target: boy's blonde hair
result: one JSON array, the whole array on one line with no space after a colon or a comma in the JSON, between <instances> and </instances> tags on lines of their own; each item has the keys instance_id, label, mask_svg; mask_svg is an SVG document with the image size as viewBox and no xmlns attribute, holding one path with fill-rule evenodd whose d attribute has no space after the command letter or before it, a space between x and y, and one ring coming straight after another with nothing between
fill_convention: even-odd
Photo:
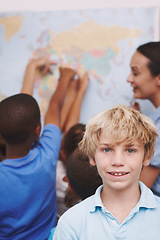
<instances>
[{"instance_id":1,"label":"boy's blonde hair","mask_svg":"<svg viewBox=\"0 0 160 240\"><path fill-rule=\"evenodd\" d=\"M151 120L151 119L145 116L138 111L132 108L125 106L118 105L118 106L112 108L104 111L97 114L92 118L90 120L86 126L86 128L83 139L79 144L79 148L83 151L83 153L94 159L96 149L99 144L99 139L102 132L104 133L116 143L118 144L124 141L128 141L128 143L132 143L139 139L143 141L144 147L144 160L151 157L154 153L155 143L156 137L158 136L157 129Z\"/></svg>"}]
</instances>

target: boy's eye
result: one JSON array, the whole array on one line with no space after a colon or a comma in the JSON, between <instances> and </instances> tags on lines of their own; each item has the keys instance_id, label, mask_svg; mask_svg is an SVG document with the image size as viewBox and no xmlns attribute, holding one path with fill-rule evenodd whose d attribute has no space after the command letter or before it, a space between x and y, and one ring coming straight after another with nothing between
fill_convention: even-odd
<instances>
[{"instance_id":1,"label":"boy's eye","mask_svg":"<svg viewBox=\"0 0 160 240\"><path fill-rule=\"evenodd\" d=\"M106 148L102 150L105 152L109 152L110 150L110 148Z\"/></svg>"},{"instance_id":2,"label":"boy's eye","mask_svg":"<svg viewBox=\"0 0 160 240\"><path fill-rule=\"evenodd\" d=\"M133 153L135 151L132 149L127 149L128 154L129 153Z\"/></svg>"}]
</instances>

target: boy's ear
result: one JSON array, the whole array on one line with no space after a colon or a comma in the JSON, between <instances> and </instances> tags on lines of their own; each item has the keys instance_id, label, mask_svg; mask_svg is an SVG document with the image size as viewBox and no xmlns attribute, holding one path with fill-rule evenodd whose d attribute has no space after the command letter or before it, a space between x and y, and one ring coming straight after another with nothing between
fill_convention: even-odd
<instances>
[{"instance_id":1,"label":"boy's ear","mask_svg":"<svg viewBox=\"0 0 160 240\"><path fill-rule=\"evenodd\" d=\"M41 130L41 124L37 126L35 130L35 133L37 137L39 137Z\"/></svg>"},{"instance_id":2,"label":"boy's ear","mask_svg":"<svg viewBox=\"0 0 160 240\"><path fill-rule=\"evenodd\" d=\"M93 159L89 157L90 164L93 166L97 166L96 165L95 159Z\"/></svg>"},{"instance_id":3,"label":"boy's ear","mask_svg":"<svg viewBox=\"0 0 160 240\"><path fill-rule=\"evenodd\" d=\"M68 183L68 189L73 192L74 192L74 190L71 185L67 176L66 174L63 178L63 181L67 183Z\"/></svg>"},{"instance_id":4,"label":"boy's ear","mask_svg":"<svg viewBox=\"0 0 160 240\"><path fill-rule=\"evenodd\" d=\"M148 158L143 161L143 166L145 167L149 166L151 158Z\"/></svg>"},{"instance_id":5,"label":"boy's ear","mask_svg":"<svg viewBox=\"0 0 160 240\"><path fill-rule=\"evenodd\" d=\"M156 82L158 87L160 87L160 74L156 77L157 79L157 81Z\"/></svg>"},{"instance_id":6,"label":"boy's ear","mask_svg":"<svg viewBox=\"0 0 160 240\"><path fill-rule=\"evenodd\" d=\"M69 183L69 180L66 174L63 178L63 181Z\"/></svg>"}]
</instances>

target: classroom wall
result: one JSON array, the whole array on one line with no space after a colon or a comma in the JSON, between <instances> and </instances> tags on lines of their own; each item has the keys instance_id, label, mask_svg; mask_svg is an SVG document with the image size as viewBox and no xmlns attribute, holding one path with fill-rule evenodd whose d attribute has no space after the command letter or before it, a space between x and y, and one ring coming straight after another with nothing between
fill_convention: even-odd
<instances>
[{"instance_id":1,"label":"classroom wall","mask_svg":"<svg viewBox=\"0 0 160 240\"><path fill-rule=\"evenodd\" d=\"M80 9L95 8L116 7L131 7L156 6L160 6L160 0L136 0L132 1L126 0L111 0L113 1L107 0L100 0L96 1L90 0L82 0L78 1L72 0L60 0L56 1L52 0L47 0L43 1L39 0L11 0L6 0L2 2L2 0L1 0L0 7L0 11L26 11L30 10L39 11L56 10L71 9Z\"/></svg>"},{"instance_id":2,"label":"classroom wall","mask_svg":"<svg viewBox=\"0 0 160 240\"><path fill-rule=\"evenodd\" d=\"M11 0L13 1L7 0L3 1L1 0L0 7L0 12L17 11L46 11L63 10L84 9L91 9L106 8L117 7L115 8L134 7L157 7L157 16L155 19L155 25L157 25L157 29L155 33L155 40L159 40L160 38L160 0L136 0L132 1L126 0L100 0L96 1L90 0L82 0L78 1L72 0L59 0L55 2L54 0L47 0L43 1L39 0Z\"/></svg>"},{"instance_id":3,"label":"classroom wall","mask_svg":"<svg viewBox=\"0 0 160 240\"><path fill-rule=\"evenodd\" d=\"M129 104L133 94L130 85L125 82L130 70L129 65L130 59L137 46L147 41L156 40L160 40L160 0L136 0L132 1L126 0L100 0L96 1L90 0L82 0L78 1L72 0L58 0L55 5L55 0L47 0L43 1L37 0L6 0L0 3L0 11L2 20L6 16L12 16L14 10L19 17L18 23L25 16L22 29L15 33L11 31L10 25L6 22L1 22L0 27L0 71L3 81L0 79L0 97L8 96L20 91L24 72L29 59L40 54L39 49L44 49L48 52L50 44L53 44L53 36L49 33L53 31L59 36L61 32L67 34L73 25L80 26L84 19L89 20L93 14L95 22L105 23L109 26L116 25L120 27L122 26L126 29L133 28L143 29L144 35L140 33L140 38L134 39L127 38L117 39L117 41L109 44L112 50L111 52L104 54L100 61L97 62L97 58L90 59L90 55L95 53L85 55L82 47L81 54L85 57L82 65L87 64L85 69L95 70L90 75L90 83L82 105L80 121L86 123L91 116L105 108L108 108L119 103L125 104ZM44 98L42 102L43 91L58 78L55 73L52 80L49 75L46 86L42 86L43 84L36 85L34 96L45 111L47 102ZM153 110L153 106L145 101L141 104L141 109L144 114L148 115ZM149 6L153 9L151 11L145 11ZM75 10L67 13L62 10ZM110 33L115 32L111 28ZM9 68L9 72L4 70ZM136 29L132 30L135 34ZM52 15L49 11L53 11ZM106 27L104 31L108 31ZM152 14L154 8L154 14ZM106 64L104 67L104 61Z\"/></svg>"}]
</instances>

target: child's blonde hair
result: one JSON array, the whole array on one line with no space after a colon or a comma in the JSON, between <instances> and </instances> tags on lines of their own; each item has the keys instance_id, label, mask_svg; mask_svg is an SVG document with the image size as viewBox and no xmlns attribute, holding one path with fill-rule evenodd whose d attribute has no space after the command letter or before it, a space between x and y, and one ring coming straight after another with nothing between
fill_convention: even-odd
<instances>
[{"instance_id":1,"label":"child's blonde hair","mask_svg":"<svg viewBox=\"0 0 160 240\"><path fill-rule=\"evenodd\" d=\"M128 143L132 143L138 139L142 140L144 147L144 153L145 151L144 159L150 158L154 154L155 142L157 135L158 137L157 130L151 119L145 116L138 111L132 108L125 106L118 105L118 106L112 108L104 111L97 114L92 118L90 120L86 126L85 134L82 140L79 144L79 148L83 151L83 153L94 159L96 149L99 144L99 139L102 132L105 132L108 137L112 138L114 142L118 144L124 141L128 141Z\"/></svg>"}]
</instances>

